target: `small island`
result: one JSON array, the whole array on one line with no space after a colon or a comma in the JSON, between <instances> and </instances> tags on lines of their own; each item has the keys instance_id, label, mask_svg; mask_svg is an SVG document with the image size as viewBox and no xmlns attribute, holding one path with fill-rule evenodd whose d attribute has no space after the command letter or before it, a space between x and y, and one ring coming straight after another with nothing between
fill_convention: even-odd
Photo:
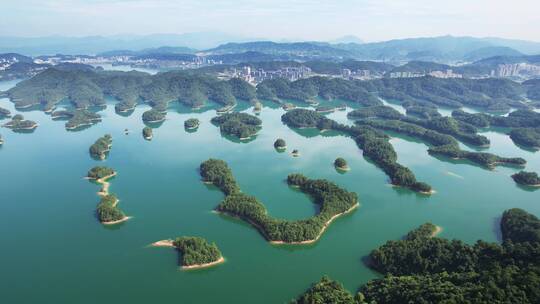
<instances>
[{"instance_id":1,"label":"small island","mask_svg":"<svg viewBox=\"0 0 540 304\"><path fill-rule=\"evenodd\" d=\"M281 151L285 150L287 147L285 140L278 138L274 143L274 148Z\"/></svg>"},{"instance_id":2,"label":"small island","mask_svg":"<svg viewBox=\"0 0 540 304\"><path fill-rule=\"evenodd\" d=\"M334 165L336 169L343 171L349 171L350 169L350 168L347 163L345 159L340 157L334 161Z\"/></svg>"},{"instance_id":3,"label":"small island","mask_svg":"<svg viewBox=\"0 0 540 304\"><path fill-rule=\"evenodd\" d=\"M4 141L2 135L0 135L0 145L3 145L4 143Z\"/></svg>"},{"instance_id":4,"label":"small island","mask_svg":"<svg viewBox=\"0 0 540 304\"><path fill-rule=\"evenodd\" d=\"M101 118L99 114L90 111L85 109L79 109L72 112L68 111L69 114L64 113L66 116L71 115L71 116L67 122L66 121L65 128L68 130L72 130L77 129L82 127L94 125L96 123L101 121Z\"/></svg>"},{"instance_id":5,"label":"small island","mask_svg":"<svg viewBox=\"0 0 540 304\"><path fill-rule=\"evenodd\" d=\"M88 171L87 178L95 181L102 186L98 194L101 198L97 206L96 212L99 220L102 224L109 225L120 223L128 220L129 218L117 207L119 200L115 195L109 193L110 184L108 180L116 175L116 172L109 167L97 166Z\"/></svg>"},{"instance_id":6,"label":"small island","mask_svg":"<svg viewBox=\"0 0 540 304\"><path fill-rule=\"evenodd\" d=\"M102 137L98 139L95 143L90 146L89 151L90 155L94 158L101 159L99 160L104 160L107 156L112 146L112 136L108 134L107 134Z\"/></svg>"},{"instance_id":7,"label":"small island","mask_svg":"<svg viewBox=\"0 0 540 304\"><path fill-rule=\"evenodd\" d=\"M149 127L144 127L142 131L143 138L146 140L151 140L153 137L153 129Z\"/></svg>"},{"instance_id":8,"label":"small island","mask_svg":"<svg viewBox=\"0 0 540 304\"><path fill-rule=\"evenodd\" d=\"M36 122L29 120L25 120L22 114L17 114L12 117L12 120L2 126L14 130L12 131L16 131L33 130L37 128L38 124Z\"/></svg>"},{"instance_id":9,"label":"small island","mask_svg":"<svg viewBox=\"0 0 540 304\"><path fill-rule=\"evenodd\" d=\"M536 187L540 187L540 178L536 172L531 172L521 171L511 176L515 182L522 185Z\"/></svg>"},{"instance_id":10,"label":"small island","mask_svg":"<svg viewBox=\"0 0 540 304\"><path fill-rule=\"evenodd\" d=\"M253 226L272 244L309 244L317 241L332 222L340 216L349 213L359 206L358 199L356 193L346 191L330 181L322 179L312 180L300 174L290 174L287 178L288 185L299 189L313 198L313 202L319 206L317 214L309 218L300 220L282 220L269 215L265 206L257 198L243 193L240 189L226 162L215 159L210 159L200 164L200 172L202 179L205 183L210 183L219 188L225 195L225 199L214 209L221 213L242 219Z\"/></svg>"},{"instance_id":11,"label":"small island","mask_svg":"<svg viewBox=\"0 0 540 304\"><path fill-rule=\"evenodd\" d=\"M299 150L295 149L294 149L291 154L292 154L293 157L299 157L300 155L300 154Z\"/></svg>"},{"instance_id":12,"label":"small island","mask_svg":"<svg viewBox=\"0 0 540 304\"><path fill-rule=\"evenodd\" d=\"M179 237L174 240L164 240L153 243L151 246L158 247L175 247L181 254L181 265L182 269L186 270L204 268L214 266L224 262L225 261L220 251L215 243L209 244L204 238L198 237Z\"/></svg>"},{"instance_id":13,"label":"small island","mask_svg":"<svg viewBox=\"0 0 540 304\"><path fill-rule=\"evenodd\" d=\"M220 127L220 131L225 134L239 138L241 140L245 140L249 139L256 134L259 130L261 126L262 122L259 118L249 114L245 113L229 113L218 116L211 119L212 123Z\"/></svg>"},{"instance_id":14,"label":"small island","mask_svg":"<svg viewBox=\"0 0 540 304\"><path fill-rule=\"evenodd\" d=\"M166 117L166 111L160 111L156 109L151 109L149 110L144 112L142 116L142 118L143 122L150 123L156 123L164 121Z\"/></svg>"},{"instance_id":15,"label":"small island","mask_svg":"<svg viewBox=\"0 0 540 304\"><path fill-rule=\"evenodd\" d=\"M188 130L194 130L198 128L200 124L200 121L196 118L188 118L184 123L184 127Z\"/></svg>"}]
</instances>

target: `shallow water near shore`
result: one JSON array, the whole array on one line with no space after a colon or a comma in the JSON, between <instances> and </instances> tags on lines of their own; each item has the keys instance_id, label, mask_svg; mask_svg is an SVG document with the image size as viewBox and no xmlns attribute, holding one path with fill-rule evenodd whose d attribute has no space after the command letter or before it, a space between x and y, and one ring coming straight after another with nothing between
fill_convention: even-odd
<instances>
[{"instance_id":1,"label":"shallow water near shore","mask_svg":"<svg viewBox=\"0 0 540 304\"><path fill-rule=\"evenodd\" d=\"M31 134L16 133L0 127L5 143L0 148L0 190L2 194L0 202L0 270L0 292L4 303L138 303L178 301L189 303L283 303L297 296L325 274L341 282L353 292L364 283L380 275L364 266L363 259L371 251L388 240L400 238L410 230L429 221L443 228L439 237L456 238L472 244L479 239L496 242L500 239L499 218L504 210L517 206L540 217L540 192L518 187L509 176L520 169L504 167L489 170L468 164L429 156L425 143L393 134L391 139L400 163L411 168L419 180L430 183L437 192L433 196L420 195L402 188L390 186L386 174L364 157L352 139L335 133L307 129L293 130L282 124L280 117L285 111L278 107L264 107L259 116L264 124L256 139L246 142L233 141L222 135L209 120L217 114L214 108L205 108L192 114L182 107L170 108L166 121L154 129L152 141L143 140L141 115L149 106L141 105L129 116L118 116L111 104L99 112L103 119L101 123L77 132L67 132L64 127L65 121L53 121L48 115L38 111L21 112L26 118L36 121L40 126ZM326 178L359 195L360 205L356 210L335 220L316 244L301 246L269 244L254 228L242 221L211 212L224 196L215 187L201 183L198 171L199 164L209 158L219 158L227 161L243 192L258 197L273 216L288 219L299 219L311 216L317 209L308 196L286 185L285 180L289 173L301 173L311 178ZM212 268L190 271L179 271L178 253L170 248L152 248L147 245L156 241L183 235L203 237L219 246L227 262ZM119 225L105 226L100 224L94 214L100 186L83 178L88 170L95 165L111 166L119 174L110 181L110 191L119 197L121 209L132 219ZM526 170L540 172L540 153L518 148L504 133L489 131L484 133L492 142L486 151L506 156L524 157L528 162ZM113 148L105 161L92 160L88 152L89 145L106 133L113 135ZM352 170L343 174L336 171L332 162L338 157L344 157ZM202 122L196 132L187 132L182 124L192 116ZM332 112L327 116L343 123L352 123L346 118L347 111ZM287 140L287 150L280 154L272 144L278 137ZM8 99L0 99L0 106L17 113ZM5 90L17 83L12 81L0 83L0 90ZM244 105L237 108L252 114L252 107ZM299 149L300 157L292 157L290 151Z\"/></svg>"}]
</instances>

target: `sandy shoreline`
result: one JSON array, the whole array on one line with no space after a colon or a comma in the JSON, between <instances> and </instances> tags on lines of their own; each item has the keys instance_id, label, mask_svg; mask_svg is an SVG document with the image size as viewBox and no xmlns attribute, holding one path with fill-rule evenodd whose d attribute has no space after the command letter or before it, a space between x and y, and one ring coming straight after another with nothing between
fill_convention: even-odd
<instances>
[{"instance_id":1,"label":"sandy shoreline","mask_svg":"<svg viewBox=\"0 0 540 304\"><path fill-rule=\"evenodd\" d=\"M201 264L195 264L193 265L181 266L182 271L183 270L188 270L204 268L211 267L224 262L225 261L224 257L221 256L218 260L209 263Z\"/></svg>"},{"instance_id":2,"label":"sandy shoreline","mask_svg":"<svg viewBox=\"0 0 540 304\"><path fill-rule=\"evenodd\" d=\"M128 220L132 217L126 216L122 218L122 219L114 221L102 222L101 223L105 225L112 225L127 221Z\"/></svg>"},{"instance_id":3,"label":"sandy shoreline","mask_svg":"<svg viewBox=\"0 0 540 304\"><path fill-rule=\"evenodd\" d=\"M169 239L165 240L161 240L150 244L151 247L175 247L174 245L174 241Z\"/></svg>"},{"instance_id":4,"label":"sandy shoreline","mask_svg":"<svg viewBox=\"0 0 540 304\"><path fill-rule=\"evenodd\" d=\"M437 225L435 225L435 230L432 232L431 237L435 237L442 232L443 229L441 229L443 228Z\"/></svg>"},{"instance_id":5,"label":"sandy shoreline","mask_svg":"<svg viewBox=\"0 0 540 304\"><path fill-rule=\"evenodd\" d=\"M101 184L102 187L100 191L96 193L100 196L105 196L109 195L109 192L110 184L107 180L117 175L117 173L115 172L107 176L105 176L99 179L95 179L96 182L100 184Z\"/></svg>"},{"instance_id":6,"label":"sandy shoreline","mask_svg":"<svg viewBox=\"0 0 540 304\"><path fill-rule=\"evenodd\" d=\"M296 242L290 242L270 240L270 239L266 233L259 225L252 221L246 218L243 218L231 213L217 210L214 210L215 212L237 218L246 221L252 225L267 239L269 243L277 245L283 244L296 245L308 244L313 243L319 240L319 239L328 227L336 218L340 216L351 212L360 206L358 202L347 210L341 213L335 215L328 220L323 226L323 227L317 236L313 239L304 241Z\"/></svg>"},{"instance_id":7,"label":"sandy shoreline","mask_svg":"<svg viewBox=\"0 0 540 304\"><path fill-rule=\"evenodd\" d=\"M351 170L349 166L343 167L335 166L336 169L343 171L349 171Z\"/></svg>"},{"instance_id":8,"label":"sandy shoreline","mask_svg":"<svg viewBox=\"0 0 540 304\"><path fill-rule=\"evenodd\" d=\"M357 201L357 203L347 210L341 213L337 214L333 216L326 222L321 230L315 239L297 242L272 241L269 242L272 244L290 244L294 245L299 244L308 244L313 243L319 240L322 235L332 222L337 218L341 216L351 212L357 208L358 206L359 208L359 204Z\"/></svg>"}]
</instances>

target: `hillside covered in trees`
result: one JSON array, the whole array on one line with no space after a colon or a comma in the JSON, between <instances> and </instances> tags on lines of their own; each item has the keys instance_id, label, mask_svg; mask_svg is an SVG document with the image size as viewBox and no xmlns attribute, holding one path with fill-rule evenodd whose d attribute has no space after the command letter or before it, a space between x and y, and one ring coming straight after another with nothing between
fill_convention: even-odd
<instances>
[{"instance_id":1,"label":"hillside covered in trees","mask_svg":"<svg viewBox=\"0 0 540 304\"><path fill-rule=\"evenodd\" d=\"M403 240L390 241L370 253L369 266L383 274L383 278L371 280L361 287L354 296L339 283L325 277L296 299L294 303L466 303L540 303L540 294L538 288L540 284L540 220L535 216L521 209L510 209L503 213L500 226L503 240L502 244L479 241L472 246L458 240L449 240L432 236L435 225L427 223L408 233Z\"/></svg>"},{"instance_id":2,"label":"hillside covered in trees","mask_svg":"<svg viewBox=\"0 0 540 304\"><path fill-rule=\"evenodd\" d=\"M334 218L351 211L358 206L357 194L344 190L328 180L312 180L300 174L290 174L287 179L287 184L294 187L298 187L301 191L313 197L315 204L319 205L319 213L309 218L301 220L283 220L275 218L269 215L264 205L255 197L242 193L228 166L223 160L210 159L200 164L200 171L203 181L211 183L220 189L227 197L216 207L217 211L243 219L254 226L269 242L295 244L310 243L316 241Z\"/></svg>"},{"instance_id":3,"label":"hillside covered in trees","mask_svg":"<svg viewBox=\"0 0 540 304\"><path fill-rule=\"evenodd\" d=\"M91 105L104 105L106 95L113 96L120 101L116 106L116 111L125 112L130 110L141 100L155 107L165 108L169 102L177 101L188 106L196 108L202 106L208 99L227 107L233 105L239 100L253 102L258 98L270 100L289 99L309 101L318 96L325 99L342 99L369 106L382 104L378 97L405 102L419 102L454 108L465 106L473 106L489 111L504 111L513 108L530 108L531 104L522 96L535 100L539 84L532 82L523 84L503 79L446 79L430 77L408 78L388 78L366 81L321 77L320 76L297 80L292 82L281 78L266 80L255 87L240 79L222 80L202 72L173 71L152 75L134 71L130 72L87 70L62 70L51 68L25 81L22 81L5 93L19 109L39 104L45 109L49 109L62 100L67 99L77 108L85 108Z\"/></svg>"}]
</instances>

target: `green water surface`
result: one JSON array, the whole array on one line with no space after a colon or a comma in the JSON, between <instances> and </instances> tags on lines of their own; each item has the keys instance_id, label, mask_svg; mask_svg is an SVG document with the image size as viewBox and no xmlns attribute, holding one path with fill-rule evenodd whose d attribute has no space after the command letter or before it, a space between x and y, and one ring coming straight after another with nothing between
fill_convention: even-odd
<instances>
[{"instance_id":1,"label":"green water surface","mask_svg":"<svg viewBox=\"0 0 540 304\"><path fill-rule=\"evenodd\" d=\"M163 124L154 130L154 139L148 142L142 138L142 113L149 107L140 105L129 117L118 116L110 105L100 112L103 122L79 132L66 132L63 121L53 121L44 112L34 111L21 113L40 124L32 134L16 133L1 127L5 143L0 149L0 296L3 303L284 303L298 295L325 274L341 282L353 292L362 284L380 275L364 266L363 260L371 250L391 239L399 239L408 231L428 220L444 228L441 237L456 238L472 243L478 240L499 241L499 218L503 210L517 206L540 217L540 193L521 188L509 177L519 169L499 167L492 171L468 164L430 157L425 143L398 136L391 138L400 162L413 170L418 179L430 183L438 193L430 197L390 186L386 175L370 161L366 160L352 139L314 130L293 130L282 124L280 118L284 111L278 107L264 107L260 116L264 125L256 139L247 143L238 143L225 138L210 122L216 111L210 108L192 114L182 107L173 107ZM259 197L273 216L289 219L310 217L317 210L308 197L285 184L287 174L298 172L313 178L326 178L359 195L361 207L354 212L337 219L316 244L305 246L277 246L268 244L257 231L243 222L210 212L223 198L222 192L199 181L198 164L211 157L227 161L244 192ZM149 248L148 244L158 240L183 235L200 236L217 243L226 259L226 263L210 269L191 271L179 271L177 252L166 248ZM107 165L119 172L111 182L111 191L119 196L121 209L134 218L123 224L109 227L99 224L94 214L99 186L83 179L88 169L97 165ZM528 160L527 170L540 172L540 154L520 149L504 134L490 131L485 134L493 143L487 151L507 156L520 156ZM113 135L113 148L105 162L90 159L88 148L96 139L107 133ZM342 175L333 168L335 157L345 157L352 170ZM197 132L189 133L184 130L183 121L192 116L202 122ZM277 137L287 140L288 152L278 153L272 146ZM327 116L347 124L346 112L337 111ZM8 99L0 99L0 106L16 112ZM17 82L0 83L0 90L8 89ZM294 159L290 154L291 149L299 149L301 156ZM252 109L245 105L239 108L251 113Z\"/></svg>"}]
</instances>

